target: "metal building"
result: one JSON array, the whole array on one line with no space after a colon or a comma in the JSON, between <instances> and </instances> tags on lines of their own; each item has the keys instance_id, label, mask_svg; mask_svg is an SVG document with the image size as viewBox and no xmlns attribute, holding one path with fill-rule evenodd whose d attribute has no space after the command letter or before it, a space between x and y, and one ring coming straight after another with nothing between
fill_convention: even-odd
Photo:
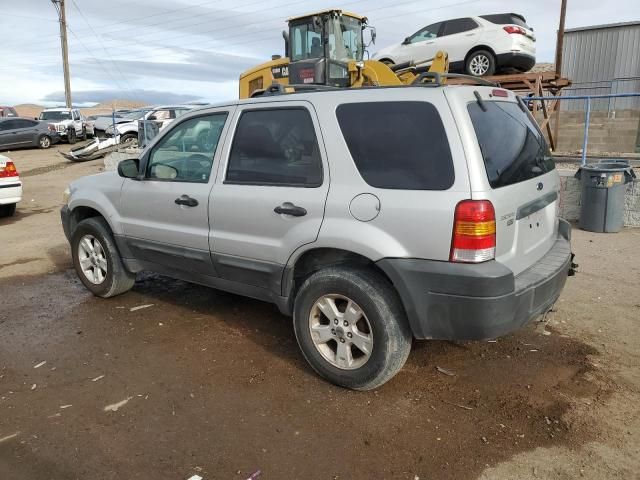
<instances>
[{"instance_id":1,"label":"metal building","mask_svg":"<svg viewBox=\"0 0 640 480\"><path fill-rule=\"evenodd\" d=\"M565 31L563 50L562 76L570 79L573 83L571 87L563 90L566 95L590 95L616 93L640 93L640 21L636 21L569 29ZM596 110L615 110L640 108L640 97L593 101L592 107ZM563 110L581 110L585 108L579 102L564 102Z\"/></svg>"}]
</instances>

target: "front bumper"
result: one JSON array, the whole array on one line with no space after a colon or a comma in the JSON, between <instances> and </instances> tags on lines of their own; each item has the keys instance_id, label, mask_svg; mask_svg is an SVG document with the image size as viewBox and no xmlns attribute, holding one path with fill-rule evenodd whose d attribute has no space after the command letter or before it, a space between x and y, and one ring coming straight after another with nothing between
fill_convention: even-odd
<instances>
[{"instance_id":1,"label":"front bumper","mask_svg":"<svg viewBox=\"0 0 640 480\"><path fill-rule=\"evenodd\" d=\"M509 52L511 53L498 54L496 59L498 69L505 68L513 68L522 72L529 71L535 65L536 61L535 57L521 52Z\"/></svg>"},{"instance_id":2,"label":"front bumper","mask_svg":"<svg viewBox=\"0 0 640 480\"><path fill-rule=\"evenodd\" d=\"M71 235L71 213L67 205L64 205L61 209L60 213L61 215L61 222L63 227L64 233L68 241L70 241Z\"/></svg>"},{"instance_id":3,"label":"front bumper","mask_svg":"<svg viewBox=\"0 0 640 480\"><path fill-rule=\"evenodd\" d=\"M377 263L393 282L403 302L414 336L419 339L476 340L496 338L518 329L550 308L560 295L571 267L570 226L566 221L560 220L559 233L555 243L543 258L528 269L516 276L505 266L495 261L478 264L462 264L415 259L383 259Z\"/></svg>"}]
</instances>

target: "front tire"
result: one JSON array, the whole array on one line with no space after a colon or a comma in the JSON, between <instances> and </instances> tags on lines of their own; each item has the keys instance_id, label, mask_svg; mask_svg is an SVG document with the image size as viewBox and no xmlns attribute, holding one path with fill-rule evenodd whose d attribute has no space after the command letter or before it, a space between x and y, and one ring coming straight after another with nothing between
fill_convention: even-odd
<instances>
[{"instance_id":1,"label":"front tire","mask_svg":"<svg viewBox=\"0 0 640 480\"><path fill-rule=\"evenodd\" d=\"M337 385L357 390L370 390L380 386L392 378L404 365L411 349L412 335L400 300L392 285L380 274L374 271L345 267L331 267L318 271L307 278L296 295L294 309L294 329L298 343L307 361L320 376Z\"/></svg>"},{"instance_id":2,"label":"front tire","mask_svg":"<svg viewBox=\"0 0 640 480\"><path fill-rule=\"evenodd\" d=\"M496 61L494 56L491 52L484 50L478 50L469 55L465 63L465 74L481 77L484 76L490 76L494 74L496 70Z\"/></svg>"},{"instance_id":3,"label":"front tire","mask_svg":"<svg viewBox=\"0 0 640 480\"><path fill-rule=\"evenodd\" d=\"M79 223L73 233L71 240L71 245L74 267L79 278L86 288L95 295L104 298L108 298L124 293L132 288L135 282L135 274L126 270L117 249L110 230L105 220L99 217L94 217L83 220Z\"/></svg>"},{"instance_id":4,"label":"front tire","mask_svg":"<svg viewBox=\"0 0 640 480\"><path fill-rule=\"evenodd\" d=\"M123 135L120 138L120 142L121 144L136 142L138 137L137 134L128 133Z\"/></svg>"},{"instance_id":5,"label":"front tire","mask_svg":"<svg viewBox=\"0 0 640 480\"><path fill-rule=\"evenodd\" d=\"M43 149L47 149L51 147L51 139L49 136L45 135L41 135L38 140L38 144L39 148Z\"/></svg>"},{"instance_id":6,"label":"front tire","mask_svg":"<svg viewBox=\"0 0 640 480\"><path fill-rule=\"evenodd\" d=\"M76 133L75 129L71 128L67 130L67 139L69 144L75 144L77 140Z\"/></svg>"}]
</instances>

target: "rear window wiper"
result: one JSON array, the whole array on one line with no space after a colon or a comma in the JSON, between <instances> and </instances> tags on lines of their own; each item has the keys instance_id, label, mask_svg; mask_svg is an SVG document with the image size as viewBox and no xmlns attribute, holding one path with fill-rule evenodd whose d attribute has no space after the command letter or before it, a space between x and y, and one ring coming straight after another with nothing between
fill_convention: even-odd
<instances>
[{"instance_id":1,"label":"rear window wiper","mask_svg":"<svg viewBox=\"0 0 640 480\"><path fill-rule=\"evenodd\" d=\"M487 111L487 108L485 103L478 91L474 91L474 95L476 98L478 104L482 111L485 112Z\"/></svg>"}]
</instances>

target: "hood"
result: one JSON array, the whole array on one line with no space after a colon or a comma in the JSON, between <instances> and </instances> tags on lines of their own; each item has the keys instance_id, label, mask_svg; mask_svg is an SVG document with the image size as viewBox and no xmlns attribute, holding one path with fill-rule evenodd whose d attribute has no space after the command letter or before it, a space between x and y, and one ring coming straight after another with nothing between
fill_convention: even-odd
<instances>
[{"instance_id":1,"label":"hood","mask_svg":"<svg viewBox=\"0 0 640 480\"><path fill-rule=\"evenodd\" d=\"M372 55L372 59L377 59L383 57L387 55L392 55L394 50L398 47L399 44L395 44L397 45L392 45L388 47L382 49L378 51L374 54Z\"/></svg>"}]
</instances>

